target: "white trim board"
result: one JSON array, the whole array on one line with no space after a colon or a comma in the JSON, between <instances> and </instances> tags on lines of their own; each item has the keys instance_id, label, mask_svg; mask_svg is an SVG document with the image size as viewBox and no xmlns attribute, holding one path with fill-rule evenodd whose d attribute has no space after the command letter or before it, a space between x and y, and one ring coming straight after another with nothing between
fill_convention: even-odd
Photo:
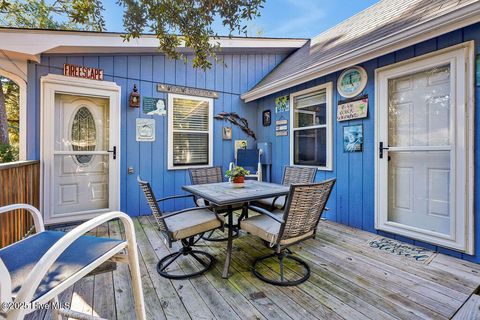
<instances>
[{"instance_id":1,"label":"white trim board","mask_svg":"<svg viewBox=\"0 0 480 320\"><path fill-rule=\"evenodd\" d=\"M121 93L121 87L113 82L84 79L68 77L61 75L50 74L41 78L41 120L40 155L41 161L40 172L40 203L46 224L62 223L74 221L87 220L105 212L119 210L120 204L120 162L121 154L120 139L121 103L120 99ZM109 99L110 105L110 124L109 151L115 145L117 149L117 160L110 160L109 175L109 208L90 212L85 212L69 214L62 214L61 217L53 217L51 205L53 200L52 195L45 193L51 190L47 187L52 183L53 175L53 169L51 164L53 163L53 123L52 125L55 103L55 94L62 94L101 98ZM47 195L49 200L46 200Z\"/></svg>"},{"instance_id":2,"label":"white trim board","mask_svg":"<svg viewBox=\"0 0 480 320\"><path fill-rule=\"evenodd\" d=\"M381 68L375 70L375 104L377 108L375 122L375 228L381 230L408 237L470 254L474 254L474 217L473 202L474 164L473 158L474 150L474 80L473 74L474 61L474 41L467 42ZM383 159L379 159L379 152L378 148L380 140L386 143L388 128L388 110L384 108L388 105L388 90L387 86L389 79L395 78L425 70L450 63L452 80L451 89L451 99L454 106L450 120L452 132L451 136L450 170L451 188L450 215L451 219L450 234L444 234L398 223L388 220L388 150Z\"/></svg>"},{"instance_id":3,"label":"white trim board","mask_svg":"<svg viewBox=\"0 0 480 320\"><path fill-rule=\"evenodd\" d=\"M480 2L476 2L434 19L420 23L400 32L388 35L376 41L371 42L328 60L323 60L305 69L266 85L255 88L241 95L245 102L250 102L269 95L335 72L390 53L447 33L471 25L480 21Z\"/></svg>"},{"instance_id":4,"label":"white trim board","mask_svg":"<svg viewBox=\"0 0 480 320\"><path fill-rule=\"evenodd\" d=\"M290 123L289 127L290 133L290 146L289 150L290 154L290 165L293 165L301 167L305 165L298 165L294 164L294 125L294 99L297 97L325 89L326 95L326 145L327 157L326 166L318 167L314 166L319 170L329 171L333 170L333 99L333 82L329 82L303 90L291 93L289 98L290 108ZM315 128L319 126L314 126L310 128ZM311 166L304 166L307 167L313 167Z\"/></svg>"}]
</instances>

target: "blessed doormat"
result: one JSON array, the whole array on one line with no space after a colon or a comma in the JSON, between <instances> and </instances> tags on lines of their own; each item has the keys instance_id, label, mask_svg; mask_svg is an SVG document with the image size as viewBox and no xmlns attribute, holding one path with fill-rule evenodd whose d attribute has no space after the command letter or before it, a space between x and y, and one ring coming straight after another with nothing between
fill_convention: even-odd
<instances>
[{"instance_id":1,"label":"blessed doormat","mask_svg":"<svg viewBox=\"0 0 480 320\"><path fill-rule=\"evenodd\" d=\"M405 257L413 260L418 262L427 263L434 257L435 252L416 246L408 244L391 239L383 237L377 237L367 243L371 248L375 249L395 255Z\"/></svg>"}]
</instances>

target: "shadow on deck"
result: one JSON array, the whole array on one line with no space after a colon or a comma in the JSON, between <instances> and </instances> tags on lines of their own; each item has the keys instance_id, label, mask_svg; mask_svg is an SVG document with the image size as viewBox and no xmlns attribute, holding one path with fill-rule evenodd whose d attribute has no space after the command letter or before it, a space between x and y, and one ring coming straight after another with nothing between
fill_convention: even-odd
<instances>
[{"instance_id":1,"label":"shadow on deck","mask_svg":"<svg viewBox=\"0 0 480 320\"><path fill-rule=\"evenodd\" d=\"M310 263L312 273L310 279L305 283L295 287L276 287L263 283L252 275L250 267L255 257L271 252L259 239L243 233L241 237L234 241L234 252L230 279L224 280L221 275L225 253L225 243L199 242L201 249L209 251L217 258L214 268L202 276L188 280L170 280L160 277L155 270L159 258L170 252L149 217L140 217L135 221L145 299L148 319L360 319L450 319L464 305L480 284L480 265L471 263L428 251L416 259L410 254L409 245L399 249L403 254L394 254L370 245L371 241L382 242L381 236L326 221L320 223L317 237L294 247L293 251ZM119 264L117 271L86 277L61 295L60 300L71 303L72 309L100 316L109 319L135 319L130 288L130 279L127 267ZM111 222L92 233L100 236L121 237L122 233L117 222ZM50 319L49 311L30 315L30 319ZM191 266L188 262L174 266L180 271L190 271ZM276 265L269 265L272 273L276 272ZM402 245L398 242L391 245Z\"/></svg>"}]
</instances>

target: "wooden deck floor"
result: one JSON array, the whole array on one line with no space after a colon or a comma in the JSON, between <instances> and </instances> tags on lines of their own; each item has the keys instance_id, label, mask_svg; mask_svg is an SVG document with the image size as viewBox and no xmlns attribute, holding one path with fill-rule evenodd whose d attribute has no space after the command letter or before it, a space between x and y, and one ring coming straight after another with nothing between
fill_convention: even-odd
<instances>
[{"instance_id":1,"label":"wooden deck floor","mask_svg":"<svg viewBox=\"0 0 480 320\"><path fill-rule=\"evenodd\" d=\"M480 266L440 254L433 254L427 261L419 262L414 259L385 252L368 245L377 235L325 221L320 222L317 239L308 240L292 250L310 263L312 273L309 281L296 287L277 287L266 284L253 277L249 267L255 257L270 252L258 238L245 234L233 242L235 249L230 278L226 280L221 278L226 243L201 242L200 247L216 256L217 262L212 270L202 276L188 280L167 280L158 275L155 268L158 259L170 251L149 217L142 217L135 220L148 319L366 319L447 319L453 317L480 284ZM98 315L110 319L135 319L130 289L130 278L125 266L119 265L116 271L84 278L61 296L61 301L71 302L72 309ZM112 222L96 230L96 236L122 237L118 222ZM36 319L50 319L50 313L36 313L29 317ZM190 265L187 261L175 267L187 271ZM271 264L272 274L276 267Z\"/></svg>"}]
</instances>

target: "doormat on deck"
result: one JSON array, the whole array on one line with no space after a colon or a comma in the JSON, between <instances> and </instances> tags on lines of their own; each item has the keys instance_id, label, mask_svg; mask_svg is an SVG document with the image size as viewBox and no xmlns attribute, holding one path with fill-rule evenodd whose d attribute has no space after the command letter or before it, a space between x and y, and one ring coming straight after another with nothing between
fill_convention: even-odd
<instances>
[{"instance_id":1,"label":"doormat on deck","mask_svg":"<svg viewBox=\"0 0 480 320\"><path fill-rule=\"evenodd\" d=\"M419 247L401 242L391 239L383 237L377 237L367 243L370 247L391 254L408 258L418 262L427 263L434 257L435 252Z\"/></svg>"}]
</instances>

